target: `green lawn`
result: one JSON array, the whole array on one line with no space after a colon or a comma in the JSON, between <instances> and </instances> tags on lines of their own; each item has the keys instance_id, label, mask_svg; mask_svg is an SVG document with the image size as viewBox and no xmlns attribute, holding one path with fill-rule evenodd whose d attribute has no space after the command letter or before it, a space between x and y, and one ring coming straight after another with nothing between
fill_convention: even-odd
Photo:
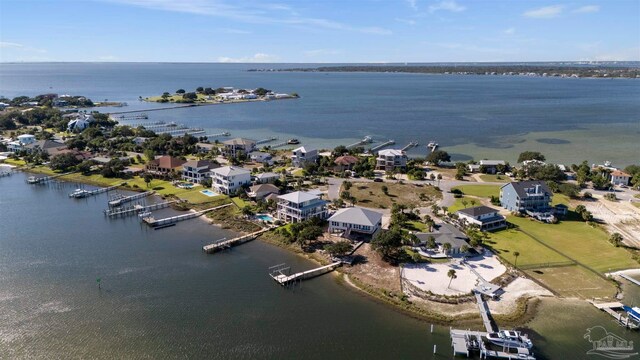
<instances>
[{"instance_id":1,"label":"green lawn","mask_svg":"<svg viewBox=\"0 0 640 360\"><path fill-rule=\"evenodd\" d=\"M18 160L8 158L4 160L4 163L7 164L17 166L22 166L26 165L26 163L25 161L20 159Z\"/></svg>"},{"instance_id":2,"label":"green lawn","mask_svg":"<svg viewBox=\"0 0 640 360\"><path fill-rule=\"evenodd\" d=\"M601 273L623 269L640 267L638 263L631 258L631 254L623 248L616 248L608 242L608 234L600 228L593 228L584 222L566 220L556 224L545 224L525 218L509 216L508 221L519 226L519 229L561 253L565 254L588 267Z\"/></svg>"},{"instance_id":3,"label":"green lawn","mask_svg":"<svg viewBox=\"0 0 640 360\"><path fill-rule=\"evenodd\" d=\"M483 181L488 182L502 182L506 183L511 181L511 180L508 176L504 175L497 175L483 174L479 176Z\"/></svg>"},{"instance_id":4,"label":"green lawn","mask_svg":"<svg viewBox=\"0 0 640 360\"><path fill-rule=\"evenodd\" d=\"M248 205L250 205L242 199L238 197L234 197L230 200L240 209L241 209Z\"/></svg>"},{"instance_id":5,"label":"green lawn","mask_svg":"<svg viewBox=\"0 0 640 360\"><path fill-rule=\"evenodd\" d=\"M428 231L425 224L421 222L417 221L409 221L408 223L407 221L406 229L411 231L426 232Z\"/></svg>"},{"instance_id":6,"label":"green lawn","mask_svg":"<svg viewBox=\"0 0 640 360\"><path fill-rule=\"evenodd\" d=\"M481 204L479 199L464 196L460 198L456 198L454 204L449 207L448 210L450 213L454 213L459 210L469 207L476 206L480 206ZM462 202L464 199L467 203L465 208L464 204ZM471 201L475 201L475 205L471 205Z\"/></svg>"},{"instance_id":7,"label":"green lawn","mask_svg":"<svg viewBox=\"0 0 640 360\"><path fill-rule=\"evenodd\" d=\"M514 229L509 229L490 233L490 239L485 243L490 247L505 260L511 264L515 264L515 256L512 255L516 251L520 253L516 263L520 266L544 263L561 262L569 261L569 259L557 252L542 245L529 236L522 232Z\"/></svg>"},{"instance_id":8,"label":"green lawn","mask_svg":"<svg viewBox=\"0 0 640 360\"><path fill-rule=\"evenodd\" d=\"M462 191L466 195L479 197L484 198L488 198L493 195L494 196L499 196L500 190L500 186L496 185L463 185L452 188L454 189L458 189Z\"/></svg>"},{"instance_id":9,"label":"green lawn","mask_svg":"<svg viewBox=\"0 0 640 360\"><path fill-rule=\"evenodd\" d=\"M528 275L542 283L547 287L552 289L561 296L566 297L587 299L591 300L596 299L600 301L611 301L615 300L616 288L613 283L597 276L588 270L580 266L566 266L562 267L544 268L525 271Z\"/></svg>"}]
</instances>

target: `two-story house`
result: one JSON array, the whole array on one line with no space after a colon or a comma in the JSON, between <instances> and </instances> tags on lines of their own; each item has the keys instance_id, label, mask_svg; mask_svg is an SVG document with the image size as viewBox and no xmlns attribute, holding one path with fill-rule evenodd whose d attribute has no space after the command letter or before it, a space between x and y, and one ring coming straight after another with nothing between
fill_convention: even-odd
<instances>
[{"instance_id":1,"label":"two-story house","mask_svg":"<svg viewBox=\"0 0 640 360\"><path fill-rule=\"evenodd\" d=\"M541 213L546 213L551 211L550 204L553 196L551 191L543 181L523 181L519 182L513 182L503 185L500 190L500 203L503 208L511 211L524 213L528 212Z\"/></svg>"},{"instance_id":2,"label":"two-story house","mask_svg":"<svg viewBox=\"0 0 640 360\"><path fill-rule=\"evenodd\" d=\"M358 207L351 207L340 209L328 219L329 225L328 231L331 233L342 232L355 232L370 235L372 235L380 229L382 225L382 214L378 212L371 210Z\"/></svg>"},{"instance_id":3,"label":"two-story house","mask_svg":"<svg viewBox=\"0 0 640 360\"><path fill-rule=\"evenodd\" d=\"M625 186L629 185L632 176L623 171L616 169L610 173L610 181L612 185L625 185Z\"/></svg>"},{"instance_id":4,"label":"two-story house","mask_svg":"<svg viewBox=\"0 0 640 360\"><path fill-rule=\"evenodd\" d=\"M179 158L174 157L166 155L150 161L145 165L145 171L149 173L154 176L161 177L168 177L182 171L182 166L186 161Z\"/></svg>"},{"instance_id":5,"label":"two-story house","mask_svg":"<svg viewBox=\"0 0 640 360\"><path fill-rule=\"evenodd\" d=\"M190 160L183 164L182 175L182 179L194 183L200 183L204 180L211 177L211 170L219 167L219 165L209 160Z\"/></svg>"},{"instance_id":6,"label":"two-story house","mask_svg":"<svg viewBox=\"0 0 640 360\"><path fill-rule=\"evenodd\" d=\"M505 217L499 214L497 209L485 206L478 206L469 208L462 209L456 212L460 221L468 224L477 225L481 231L490 231L500 229L507 226Z\"/></svg>"},{"instance_id":7,"label":"two-story house","mask_svg":"<svg viewBox=\"0 0 640 360\"><path fill-rule=\"evenodd\" d=\"M270 153L257 151L254 151L249 154L249 157L251 160L253 162L266 165L273 165L274 162L273 157Z\"/></svg>"},{"instance_id":8,"label":"two-story house","mask_svg":"<svg viewBox=\"0 0 640 360\"><path fill-rule=\"evenodd\" d=\"M24 146L34 143L36 140L35 135L29 134L22 134L24 135L19 135L15 141L12 141L7 144L8 146L8 150L11 152L16 152L20 151L24 149Z\"/></svg>"},{"instance_id":9,"label":"two-story house","mask_svg":"<svg viewBox=\"0 0 640 360\"><path fill-rule=\"evenodd\" d=\"M385 149L379 151L376 160L376 170L393 171L394 169L398 169L405 168L407 164L407 157L404 151L396 149Z\"/></svg>"},{"instance_id":10,"label":"two-story house","mask_svg":"<svg viewBox=\"0 0 640 360\"><path fill-rule=\"evenodd\" d=\"M251 172L248 170L240 167L230 166L225 166L211 170L212 182L212 188L217 192L223 194L234 194L239 189L246 185L247 186L251 184Z\"/></svg>"},{"instance_id":11,"label":"two-story house","mask_svg":"<svg viewBox=\"0 0 640 360\"><path fill-rule=\"evenodd\" d=\"M305 166L306 164L315 163L318 157L318 151L315 149L308 149L303 146L293 150L291 160L292 158L292 163L294 167L300 168Z\"/></svg>"},{"instance_id":12,"label":"two-story house","mask_svg":"<svg viewBox=\"0 0 640 360\"><path fill-rule=\"evenodd\" d=\"M299 222L313 217L326 218L327 214L327 202L321 199L318 195L307 192L298 191L291 193L278 196L277 213L278 219L285 222Z\"/></svg>"},{"instance_id":13,"label":"two-story house","mask_svg":"<svg viewBox=\"0 0 640 360\"><path fill-rule=\"evenodd\" d=\"M234 138L223 142L224 148L224 155L227 157L236 157L239 153L248 154L252 152L256 149L256 141L254 140L243 138Z\"/></svg>"}]
</instances>

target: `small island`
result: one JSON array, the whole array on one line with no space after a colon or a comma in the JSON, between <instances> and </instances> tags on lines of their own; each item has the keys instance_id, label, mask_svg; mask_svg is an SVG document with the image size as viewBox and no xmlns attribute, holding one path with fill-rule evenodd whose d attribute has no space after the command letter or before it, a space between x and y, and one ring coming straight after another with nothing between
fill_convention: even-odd
<instances>
[{"instance_id":1,"label":"small island","mask_svg":"<svg viewBox=\"0 0 640 360\"><path fill-rule=\"evenodd\" d=\"M210 104L233 103L241 102L262 101L299 98L298 93L278 93L268 89L260 87L255 89L246 89L230 87L220 87L216 88L206 87L199 87L190 93L183 89L178 89L173 94L166 92L159 96L141 98L143 101L165 103Z\"/></svg>"}]
</instances>

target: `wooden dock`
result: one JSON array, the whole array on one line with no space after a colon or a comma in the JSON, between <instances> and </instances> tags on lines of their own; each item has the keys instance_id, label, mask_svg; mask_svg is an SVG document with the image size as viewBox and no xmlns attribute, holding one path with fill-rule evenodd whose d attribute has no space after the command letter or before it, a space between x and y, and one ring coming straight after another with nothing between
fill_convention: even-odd
<instances>
[{"instance_id":1,"label":"wooden dock","mask_svg":"<svg viewBox=\"0 0 640 360\"><path fill-rule=\"evenodd\" d=\"M626 316L622 313L615 310L618 309L623 309L624 304L618 302L600 303L596 303L591 300L591 304L598 309L603 311L613 317L619 325L631 329L640 329L640 323L627 314Z\"/></svg>"},{"instance_id":2,"label":"wooden dock","mask_svg":"<svg viewBox=\"0 0 640 360\"><path fill-rule=\"evenodd\" d=\"M637 280L625 274L619 274L619 276L632 283L636 285L640 286L640 281Z\"/></svg>"},{"instance_id":3,"label":"wooden dock","mask_svg":"<svg viewBox=\"0 0 640 360\"><path fill-rule=\"evenodd\" d=\"M272 137L268 138L256 141L256 145L264 144L277 140L277 138L275 137Z\"/></svg>"},{"instance_id":4,"label":"wooden dock","mask_svg":"<svg viewBox=\"0 0 640 360\"><path fill-rule=\"evenodd\" d=\"M48 176L41 177L31 176L27 179L26 180L27 183L32 184L41 184L46 183L59 177L67 175L74 173L75 172L68 172L66 173Z\"/></svg>"},{"instance_id":5,"label":"wooden dock","mask_svg":"<svg viewBox=\"0 0 640 360\"><path fill-rule=\"evenodd\" d=\"M104 188L100 188L93 190L87 191L83 191L79 193L73 193L69 194L69 197L78 198L84 198L94 196L103 193L105 193L118 188L127 184L124 181L123 183L116 185Z\"/></svg>"},{"instance_id":6,"label":"wooden dock","mask_svg":"<svg viewBox=\"0 0 640 360\"><path fill-rule=\"evenodd\" d=\"M208 138L226 137L230 136L232 134L229 132L225 132L227 131L220 133L211 134L203 135Z\"/></svg>"},{"instance_id":7,"label":"wooden dock","mask_svg":"<svg viewBox=\"0 0 640 360\"><path fill-rule=\"evenodd\" d=\"M193 211L186 214L179 215L161 219L156 219L152 217L146 217L141 220L151 227L157 227L176 223L182 221L198 217L210 211L216 210L222 208L233 205L233 203L230 203L219 206L199 211Z\"/></svg>"},{"instance_id":8,"label":"wooden dock","mask_svg":"<svg viewBox=\"0 0 640 360\"><path fill-rule=\"evenodd\" d=\"M151 195L155 193L154 191L146 191L148 192L139 193L132 195L113 200L109 201L108 204L110 208L114 207L118 207L123 204L132 201L146 197Z\"/></svg>"},{"instance_id":9,"label":"wooden dock","mask_svg":"<svg viewBox=\"0 0 640 360\"><path fill-rule=\"evenodd\" d=\"M390 139L390 140L387 141L370 148L369 152L374 152L387 146L395 144L395 141Z\"/></svg>"},{"instance_id":10,"label":"wooden dock","mask_svg":"<svg viewBox=\"0 0 640 360\"><path fill-rule=\"evenodd\" d=\"M412 142L414 141L410 142L400 150L405 151L406 151L414 147L416 147L420 144L417 142Z\"/></svg>"},{"instance_id":11,"label":"wooden dock","mask_svg":"<svg viewBox=\"0 0 640 360\"><path fill-rule=\"evenodd\" d=\"M483 299L480 293L476 292L475 295L477 303L486 331L490 333L492 332L496 332L497 328L494 323L493 319L491 318L490 311L487 304Z\"/></svg>"},{"instance_id":12,"label":"wooden dock","mask_svg":"<svg viewBox=\"0 0 640 360\"><path fill-rule=\"evenodd\" d=\"M285 274L285 272L291 269L287 267L283 267L284 264L278 265L270 268L270 275L275 281L284 286L290 283L318 276L332 271L338 267L342 265L342 261L336 261L334 263L309 270L292 274Z\"/></svg>"},{"instance_id":13,"label":"wooden dock","mask_svg":"<svg viewBox=\"0 0 640 360\"><path fill-rule=\"evenodd\" d=\"M349 149L354 148L358 146L367 144L372 143L373 139L369 136L365 136L363 139L355 143L347 145L346 148Z\"/></svg>"},{"instance_id":14,"label":"wooden dock","mask_svg":"<svg viewBox=\"0 0 640 360\"><path fill-rule=\"evenodd\" d=\"M265 228L256 232L241 236L235 238L222 241L203 246L202 250L206 253L214 253L221 250L228 249L234 246L251 241L257 238L261 234L271 230L277 228L277 226L270 226L272 227Z\"/></svg>"},{"instance_id":15,"label":"wooden dock","mask_svg":"<svg viewBox=\"0 0 640 360\"><path fill-rule=\"evenodd\" d=\"M105 215L109 217L128 216L169 207L171 204L176 203L181 201L175 200L171 201L164 202L143 206L138 204L124 208L120 208L106 209L104 211Z\"/></svg>"}]
</instances>

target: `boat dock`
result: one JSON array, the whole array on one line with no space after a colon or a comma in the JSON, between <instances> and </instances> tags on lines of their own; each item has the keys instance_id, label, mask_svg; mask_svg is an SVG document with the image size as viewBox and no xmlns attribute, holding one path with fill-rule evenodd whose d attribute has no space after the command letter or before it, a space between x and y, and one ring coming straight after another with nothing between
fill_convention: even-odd
<instances>
[{"instance_id":1,"label":"boat dock","mask_svg":"<svg viewBox=\"0 0 640 360\"><path fill-rule=\"evenodd\" d=\"M116 120L125 120L123 121L130 120L143 120L148 119L148 115L146 113L142 113L136 114L132 112L128 112L132 114L126 115L124 115L126 112L121 112L123 115L117 116L113 116L113 114L118 114L116 113L112 113L111 117Z\"/></svg>"},{"instance_id":2,"label":"boat dock","mask_svg":"<svg viewBox=\"0 0 640 360\"><path fill-rule=\"evenodd\" d=\"M410 142L400 150L405 151L406 151L414 147L416 147L420 144L417 142L412 142L414 141Z\"/></svg>"},{"instance_id":3,"label":"boat dock","mask_svg":"<svg viewBox=\"0 0 640 360\"><path fill-rule=\"evenodd\" d=\"M66 173L54 175L41 177L30 176L26 181L27 183L32 184L40 184L48 182L62 176L68 175L73 173L74 172L70 172Z\"/></svg>"},{"instance_id":4,"label":"boat dock","mask_svg":"<svg viewBox=\"0 0 640 360\"><path fill-rule=\"evenodd\" d=\"M231 133L226 131L224 132L214 134L210 134L204 135L204 137L211 138L223 137L227 137L231 135Z\"/></svg>"},{"instance_id":5,"label":"boat dock","mask_svg":"<svg viewBox=\"0 0 640 360\"><path fill-rule=\"evenodd\" d=\"M374 152L387 146L395 144L395 141L390 139L390 140L387 141L370 148L369 152Z\"/></svg>"},{"instance_id":6,"label":"boat dock","mask_svg":"<svg viewBox=\"0 0 640 360\"><path fill-rule=\"evenodd\" d=\"M148 192L139 193L132 195L124 197L117 198L108 202L109 208L118 207L124 203L125 203L146 197L156 192L152 191L146 191Z\"/></svg>"},{"instance_id":7,"label":"boat dock","mask_svg":"<svg viewBox=\"0 0 640 360\"><path fill-rule=\"evenodd\" d=\"M482 295L475 291L475 295L477 303L485 328L488 333L495 332L498 330L493 320L490 315L490 311L486 302L482 299Z\"/></svg>"},{"instance_id":8,"label":"boat dock","mask_svg":"<svg viewBox=\"0 0 640 360\"><path fill-rule=\"evenodd\" d=\"M79 192L76 192L69 194L69 197L76 198L84 198L96 195L103 193L105 193L118 188L118 187L126 185L126 182L123 182L123 183L116 185L104 188L99 188L94 190L86 191L88 190L83 190Z\"/></svg>"},{"instance_id":9,"label":"boat dock","mask_svg":"<svg viewBox=\"0 0 640 360\"><path fill-rule=\"evenodd\" d=\"M472 354L479 353L480 359L486 359L491 358L495 359L522 360L535 360L529 349L523 347L519 348L510 348L517 351L515 352L508 352L508 347L501 350L495 350L488 348L485 339L488 333L476 331L451 329L450 331L451 343L454 357L455 356L463 355L469 358Z\"/></svg>"},{"instance_id":10,"label":"boat dock","mask_svg":"<svg viewBox=\"0 0 640 360\"><path fill-rule=\"evenodd\" d=\"M632 283L636 285L640 286L640 281L637 280L625 274L619 274L619 276Z\"/></svg>"},{"instance_id":11,"label":"boat dock","mask_svg":"<svg viewBox=\"0 0 640 360\"><path fill-rule=\"evenodd\" d=\"M272 145L268 146L273 149L280 147L283 147L288 145L292 145L293 144L289 144L288 141L286 141Z\"/></svg>"},{"instance_id":12,"label":"boat dock","mask_svg":"<svg viewBox=\"0 0 640 360\"><path fill-rule=\"evenodd\" d=\"M245 235L241 236L231 239L217 242L207 245L203 246L202 250L206 253L214 253L221 250L230 248L237 245L254 240L261 234L271 230L277 228L277 226L273 226Z\"/></svg>"},{"instance_id":13,"label":"boat dock","mask_svg":"<svg viewBox=\"0 0 640 360\"><path fill-rule=\"evenodd\" d=\"M434 152L439 146L438 142L432 141L427 144L427 148L432 152Z\"/></svg>"},{"instance_id":14,"label":"boat dock","mask_svg":"<svg viewBox=\"0 0 640 360\"><path fill-rule=\"evenodd\" d=\"M161 219L156 219L150 216L141 220L151 227L159 227L177 223L177 222L199 217L207 212L233 205L232 203L211 208L199 211L191 212L184 214L170 217Z\"/></svg>"},{"instance_id":15,"label":"boat dock","mask_svg":"<svg viewBox=\"0 0 640 360\"><path fill-rule=\"evenodd\" d=\"M274 141L278 139L275 137L271 137L269 138L268 138L256 141L256 145L268 143Z\"/></svg>"},{"instance_id":16,"label":"boat dock","mask_svg":"<svg viewBox=\"0 0 640 360\"><path fill-rule=\"evenodd\" d=\"M353 148L358 146L363 145L370 143L372 143L372 138L369 136L365 136L363 139L357 142L346 146L347 149Z\"/></svg>"},{"instance_id":17,"label":"boat dock","mask_svg":"<svg viewBox=\"0 0 640 360\"><path fill-rule=\"evenodd\" d=\"M290 274L290 267L287 267L286 264L281 264L273 266L269 268L269 274L275 281L284 286L290 283L307 279L321 275L332 271L338 267L342 265L342 261L336 261L334 263L309 270L292 274Z\"/></svg>"},{"instance_id":18,"label":"boat dock","mask_svg":"<svg viewBox=\"0 0 640 360\"><path fill-rule=\"evenodd\" d=\"M603 311L613 317L619 325L631 329L636 329L640 328L640 319L636 319L633 315L629 313L629 308L620 302L598 303L591 301L591 304L598 309ZM622 313L615 310L623 310L627 312L626 316Z\"/></svg>"},{"instance_id":19,"label":"boat dock","mask_svg":"<svg viewBox=\"0 0 640 360\"><path fill-rule=\"evenodd\" d=\"M154 127L158 127L167 126L169 125L165 122L163 121L150 121L146 122L135 122L137 123L126 125L128 126L133 127L137 127L141 126L146 128L144 129L150 129Z\"/></svg>"},{"instance_id":20,"label":"boat dock","mask_svg":"<svg viewBox=\"0 0 640 360\"><path fill-rule=\"evenodd\" d=\"M4 172L0 172L0 178L3 177L7 177L12 175L14 173L11 171L2 171Z\"/></svg>"},{"instance_id":21,"label":"boat dock","mask_svg":"<svg viewBox=\"0 0 640 360\"><path fill-rule=\"evenodd\" d=\"M104 209L104 214L109 217L125 216L137 214L155 210L162 209L168 207L173 203L179 202L179 200L173 200L175 201L170 201L153 204L144 206L139 204L123 208Z\"/></svg>"}]
</instances>

